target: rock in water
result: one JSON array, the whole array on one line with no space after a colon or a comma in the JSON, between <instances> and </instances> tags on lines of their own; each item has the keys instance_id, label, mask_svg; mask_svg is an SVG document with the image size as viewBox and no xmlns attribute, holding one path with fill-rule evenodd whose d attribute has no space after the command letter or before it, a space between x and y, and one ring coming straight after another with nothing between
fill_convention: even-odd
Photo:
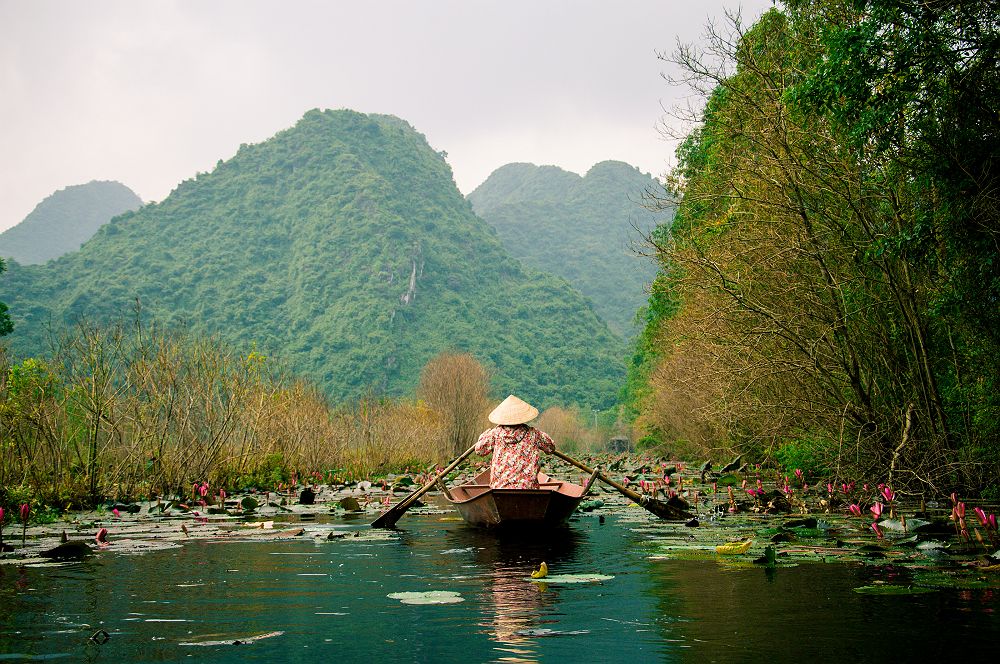
<instances>
[{"instance_id":1,"label":"rock in water","mask_svg":"<svg viewBox=\"0 0 1000 664\"><path fill-rule=\"evenodd\" d=\"M339 506L348 511L353 512L357 512L362 511L360 504L357 499L351 496L347 496L339 501Z\"/></svg>"},{"instance_id":2,"label":"rock in water","mask_svg":"<svg viewBox=\"0 0 1000 664\"><path fill-rule=\"evenodd\" d=\"M50 558L56 560L78 560L84 558L93 554L93 551L87 543L82 541L67 541L51 549L44 551L39 554L41 557Z\"/></svg>"}]
</instances>

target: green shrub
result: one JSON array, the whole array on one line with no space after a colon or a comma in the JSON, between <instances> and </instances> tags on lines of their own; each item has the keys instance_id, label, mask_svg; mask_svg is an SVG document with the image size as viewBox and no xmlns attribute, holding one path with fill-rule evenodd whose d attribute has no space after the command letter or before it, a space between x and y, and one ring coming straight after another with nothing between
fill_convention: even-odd
<instances>
[{"instance_id":1,"label":"green shrub","mask_svg":"<svg viewBox=\"0 0 1000 664\"><path fill-rule=\"evenodd\" d=\"M827 453L829 442L823 439L810 437L803 437L782 442L774 453L774 461L787 472L792 472L797 469L801 469L807 476L813 478L829 476L832 471Z\"/></svg>"}]
</instances>

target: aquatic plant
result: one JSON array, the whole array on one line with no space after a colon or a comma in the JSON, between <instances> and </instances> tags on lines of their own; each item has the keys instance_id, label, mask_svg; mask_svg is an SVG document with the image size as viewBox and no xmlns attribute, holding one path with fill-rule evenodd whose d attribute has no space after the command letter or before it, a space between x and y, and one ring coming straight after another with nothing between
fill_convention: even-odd
<instances>
[{"instance_id":1,"label":"aquatic plant","mask_svg":"<svg viewBox=\"0 0 1000 664\"><path fill-rule=\"evenodd\" d=\"M23 503L20 508L20 516L22 523L22 547L25 547L26 531L27 524L30 514L30 505L27 503Z\"/></svg>"}]
</instances>

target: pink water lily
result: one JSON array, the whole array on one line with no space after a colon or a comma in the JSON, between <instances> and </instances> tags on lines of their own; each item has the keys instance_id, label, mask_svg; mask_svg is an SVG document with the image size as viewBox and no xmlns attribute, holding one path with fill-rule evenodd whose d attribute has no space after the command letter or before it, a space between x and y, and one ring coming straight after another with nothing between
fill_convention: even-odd
<instances>
[{"instance_id":1,"label":"pink water lily","mask_svg":"<svg viewBox=\"0 0 1000 664\"><path fill-rule=\"evenodd\" d=\"M887 502L891 502L895 500L896 495L889 486L883 486L882 489L882 494L885 498Z\"/></svg>"},{"instance_id":2,"label":"pink water lily","mask_svg":"<svg viewBox=\"0 0 1000 664\"><path fill-rule=\"evenodd\" d=\"M803 474L804 474L802 470L797 468L793 471L796 476L800 481L803 479Z\"/></svg>"},{"instance_id":3,"label":"pink water lily","mask_svg":"<svg viewBox=\"0 0 1000 664\"><path fill-rule=\"evenodd\" d=\"M117 508L113 508L112 512L115 518L120 518L120 513L118 509Z\"/></svg>"},{"instance_id":4,"label":"pink water lily","mask_svg":"<svg viewBox=\"0 0 1000 664\"><path fill-rule=\"evenodd\" d=\"M208 483L204 483L200 486L199 490L199 494L203 497L205 497L208 493Z\"/></svg>"},{"instance_id":5,"label":"pink water lily","mask_svg":"<svg viewBox=\"0 0 1000 664\"><path fill-rule=\"evenodd\" d=\"M101 527L97 532L95 536L95 543L100 547L104 547L108 545L108 532L107 528Z\"/></svg>"},{"instance_id":6,"label":"pink water lily","mask_svg":"<svg viewBox=\"0 0 1000 664\"><path fill-rule=\"evenodd\" d=\"M876 519L880 518L883 511L883 506L880 502L876 502L871 506L870 510Z\"/></svg>"},{"instance_id":7,"label":"pink water lily","mask_svg":"<svg viewBox=\"0 0 1000 664\"><path fill-rule=\"evenodd\" d=\"M862 510L859 504L851 504L848 508L849 512L854 515L860 517L862 514Z\"/></svg>"},{"instance_id":8,"label":"pink water lily","mask_svg":"<svg viewBox=\"0 0 1000 664\"><path fill-rule=\"evenodd\" d=\"M871 525L871 528L876 534L879 539L883 538L884 534L878 524L873 522Z\"/></svg>"},{"instance_id":9,"label":"pink water lily","mask_svg":"<svg viewBox=\"0 0 1000 664\"><path fill-rule=\"evenodd\" d=\"M986 526L988 522L987 516L985 512L982 508L977 506L974 510L982 525Z\"/></svg>"},{"instance_id":10,"label":"pink water lily","mask_svg":"<svg viewBox=\"0 0 1000 664\"><path fill-rule=\"evenodd\" d=\"M831 494L835 491L834 490L833 484L828 482L827 485L828 494L833 495Z\"/></svg>"},{"instance_id":11,"label":"pink water lily","mask_svg":"<svg viewBox=\"0 0 1000 664\"><path fill-rule=\"evenodd\" d=\"M997 530L997 517L995 513L991 513L988 517L988 523L990 528L995 531Z\"/></svg>"}]
</instances>

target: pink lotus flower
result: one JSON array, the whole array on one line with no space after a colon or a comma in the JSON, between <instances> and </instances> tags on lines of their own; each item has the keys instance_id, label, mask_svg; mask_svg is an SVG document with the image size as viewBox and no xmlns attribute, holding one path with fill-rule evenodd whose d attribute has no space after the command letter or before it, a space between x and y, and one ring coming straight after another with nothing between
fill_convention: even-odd
<instances>
[{"instance_id":1,"label":"pink lotus flower","mask_svg":"<svg viewBox=\"0 0 1000 664\"><path fill-rule=\"evenodd\" d=\"M205 497L208 493L208 485L209 484L205 483L200 486L199 490L199 494L203 497Z\"/></svg>"},{"instance_id":2,"label":"pink lotus flower","mask_svg":"<svg viewBox=\"0 0 1000 664\"><path fill-rule=\"evenodd\" d=\"M848 508L849 512L854 515L860 517L862 514L862 510L859 504L851 504Z\"/></svg>"},{"instance_id":3,"label":"pink lotus flower","mask_svg":"<svg viewBox=\"0 0 1000 664\"><path fill-rule=\"evenodd\" d=\"M120 518L120 513L118 509L117 508L113 508L112 512L115 518Z\"/></svg>"},{"instance_id":4,"label":"pink lotus flower","mask_svg":"<svg viewBox=\"0 0 1000 664\"><path fill-rule=\"evenodd\" d=\"M896 495L887 485L882 488L882 494L885 498L887 502L891 502L895 499Z\"/></svg>"},{"instance_id":5,"label":"pink lotus flower","mask_svg":"<svg viewBox=\"0 0 1000 664\"><path fill-rule=\"evenodd\" d=\"M985 511L980 507L976 506L974 510L982 525L985 526L987 525L988 521Z\"/></svg>"},{"instance_id":6,"label":"pink lotus flower","mask_svg":"<svg viewBox=\"0 0 1000 664\"><path fill-rule=\"evenodd\" d=\"M104 547L108 545L108 532L107 528L101 527L97 532L95 536L95 543L100 547Z\"/></svg>"},{"instance_id":7,"label":"pink lotus flower","mask_svg":"<svg viewBox=\"0 0 1000 664\"><path fill-rule=\"evenodd\" d=\"M876 519L880 518L883 511L883 506L880 502L876 502L871 506L870 510Z\"/></svg>"},{"instance_id":8,"label":"pink lotus flower","mask_svg":"<svg viewBox=\"0 0 1000 664\"><path fill-rule=\"evenodd\" d=\"M955 507L955 513L959 519L963 519L965 515L965 511L966 507L964 502L958 502Z\"/></svg>"}]
</instances>

